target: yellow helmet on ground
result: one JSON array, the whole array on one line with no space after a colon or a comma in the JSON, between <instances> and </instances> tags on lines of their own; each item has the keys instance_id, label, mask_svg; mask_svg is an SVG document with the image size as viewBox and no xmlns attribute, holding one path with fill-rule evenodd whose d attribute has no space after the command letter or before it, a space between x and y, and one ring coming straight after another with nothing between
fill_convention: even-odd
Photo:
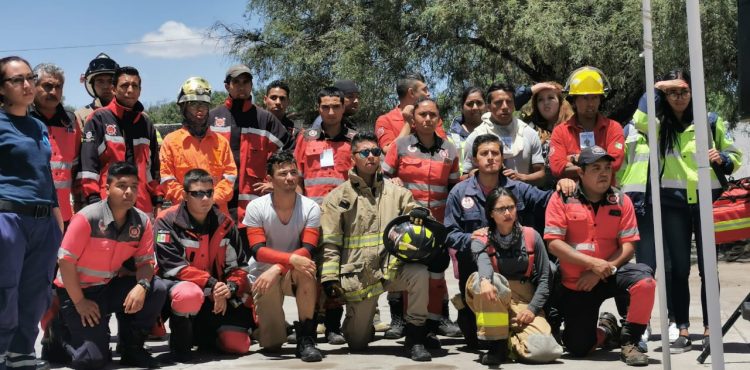
<instances>
[{"instance_id":1,"label":"yellow helmet on ground","mask_svg":"<svg viewBox=\"0 0 750 370\"><path fill-rule=\"evenodd\" d=\"M570 74L563 91L569 95L607 95L610 90L610 84L603 72L595 67L585 66L575 70Z\"/></svg>"},{"instance_id":2,"label":"yellow helmet on ground","mask_svg":"<svg viewBox=\"0 0 750 370\"><path fill-rule=\"evenodd\" d=\"M207 80L201 77L190 77L182 85L178 94L177 100L177 104L193 101L198 101L210 103L211 99L212 88Z\"/></svg>"}]
</instances>

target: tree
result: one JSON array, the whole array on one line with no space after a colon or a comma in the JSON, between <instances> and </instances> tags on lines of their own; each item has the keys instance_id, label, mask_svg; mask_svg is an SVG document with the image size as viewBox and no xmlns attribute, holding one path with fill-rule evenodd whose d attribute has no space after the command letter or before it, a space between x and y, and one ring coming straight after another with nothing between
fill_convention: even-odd
<instances>
[{"instance_id":1,"label":"tree","mask_svg":"<svg viewBox=\"0 0 750 370\"><path fill-rule=\"evenodd\" d=\"M355 119L371 129L376 117L396 105L395 80L403 71L420 70L429 78L444 115L457 109L460 90L469 85L488 86L492 81L507 80L519 85L551 80L564 83L571 71L583 65L597 66L608 76L613 91L604 108L607 112L620 121L629 119L645 86L642 44L641 2L616 0L563 0L543 1L521 0L391 0L293 1L249 0L247 12L263 20L262 29L246 29L217 24L213 29L230 41L231 54L247 63L258 76L256 83L281 78L290 84L292 91L292 109L303 114L307 123L317 114L314 110L317 90L339 78L353 79L361 85L363 106ZM737 74L736 61L737 5L735 0L707 0L702 3L703 39L709 106L734 122L737 117ZM688 68L687 37L684 2L669 0L653 0L655 57L657 76L673 68Z\"/></svg>"},{"instance_id":2,"label":"tree","mask_svg":"<svg viewBox=\"0 0 750 370\"><path fill-rule=\"evenodd\" d=\"M173 101L161 102L149 107L146 112L150 119L156 124L180 124L183 120L182 114L175 100L171 100ZM211 99L211 106L212 108L222 104L228 95L226 92L220 91L222 92L213 92Z\"/></svg>"}]
</instances>

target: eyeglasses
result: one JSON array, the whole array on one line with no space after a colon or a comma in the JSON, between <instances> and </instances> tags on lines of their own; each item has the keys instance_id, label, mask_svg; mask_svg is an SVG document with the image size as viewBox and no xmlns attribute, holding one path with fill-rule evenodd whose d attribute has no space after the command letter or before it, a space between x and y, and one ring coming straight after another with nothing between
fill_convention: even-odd
<instances>
[{"instance_id":1,"label":"eyeglasses","mask_svg":"<svg viewBox=\"0 0 750 370\"><path fill-rule=\"evenodd\" d=\"M7 78L2 81L5 82L9 82L13 85L18 86L23 85L24 82L27 81L31 84L35 84L38 77L37 73L32 75L22 76L24 75L19 75Z\"/></svg>"},{"instance_id":2,"label":"eyeglasses","mask_svg":"<svg viewBox=\"0 0 750 370\"><path fill-rule=\"evenodd\" d=\"M375 148L366 149L356 152L355 153L355 154L359 154L362 158L367 158L371 154L376 157L379 157L382 153L382 149L377 147Z\"/></svg>"},{"instance_id":3,"label":"eyeglasses","mask_svg":"<svg viewBox=\"0 0 750 370\"><path fill-rule=\"evenodd\" d=\"M691 95L691 91L689 90L681 90L679 91L670 91L666 94L668 98L673 99L678 99L683 97L687 97Z\"/></svg>"},{"instance_id":4,"label":"eyeglasses","mask_svg":"<svg viewBox=\"0 0 750 370\"><path fill-rule=\"evenodd\" d=\"M507 212L512 212L517 207L514 205L510 205L508 206L498 207L493 209L492 211L497 214L503 214Z\"/></svg>"},{"instance_id":5,"label":"eyeglasses","mask_svg":"<svg viewBox=\"0 0 750 370\"><path fill-rule=\"evenodd\" d=\"M187 191L188 195L189 193L191 197L198 199L202 199L205 197L212 198L214 191L212 188L211 190L199 191Z\"/></svg>"}]
</instances>

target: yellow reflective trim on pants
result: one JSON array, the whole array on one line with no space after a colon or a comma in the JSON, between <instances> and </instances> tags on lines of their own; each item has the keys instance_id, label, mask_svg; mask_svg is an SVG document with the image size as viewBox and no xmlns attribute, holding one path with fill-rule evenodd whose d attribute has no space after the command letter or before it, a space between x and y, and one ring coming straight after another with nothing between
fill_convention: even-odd
<instances>
[{"instance_id":1,"label":"yellow reflective trim on pants","mask_svg":"<svg viewBox=\"0 0 750 370\"><path fill-rule=\"evenodd\" d=\"M378 282L363 289L351 292L345 292L345 299L348 301L356 302L365 300L373 297L377 297L383 293L384 289L382 283Z\"/></svg>"},{"instance_id":2,"label":"yellow reflective trim on pants","mask_svg":"<svg viewBox=\"0 0 750 370\"><path fill-rule=\"evenodd\" d=\"M476 312L476 323L478 327L502 327L509 326L509 316L507 312L503 313L493 312Z\"/></svg>"}]
</instances>

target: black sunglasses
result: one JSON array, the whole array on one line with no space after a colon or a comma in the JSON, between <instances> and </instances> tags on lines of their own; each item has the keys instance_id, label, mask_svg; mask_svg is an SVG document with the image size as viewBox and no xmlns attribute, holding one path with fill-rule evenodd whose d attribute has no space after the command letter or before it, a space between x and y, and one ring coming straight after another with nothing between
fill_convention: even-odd
<instances>
[{"instance_id":1,"label":"black sunglasses","mask_svg":"<svg viewBox=\"0 0 750 370\"><path fill-rule=\"evenodd\" d=\"M211 190L199 191L187 191L187 193L191 195L193 197L198 199L202 199L205 197L212 198L214 191L212 188Z\"/></svg>"},{"instance_id":2,"label":"black sunglasses","mask_svg":"<svg viewBox=\"0 0 750 370\"><path fill-rule=\"evenodd\" d=\"M377 157L381 155L382 154L382 150L383 149L375 147L377 148L366 149L356 152L355 153L355 154L359 154L362 158L366 158L371 154Z\"/></svg>"}]
</instances>

